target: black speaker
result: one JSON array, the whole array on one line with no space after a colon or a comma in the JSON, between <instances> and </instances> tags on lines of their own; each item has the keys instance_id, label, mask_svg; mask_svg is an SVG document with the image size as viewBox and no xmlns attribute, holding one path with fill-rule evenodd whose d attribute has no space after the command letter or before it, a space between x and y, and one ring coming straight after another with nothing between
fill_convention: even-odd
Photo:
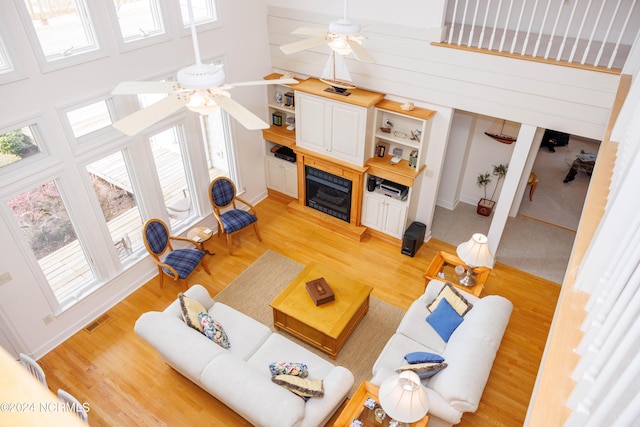
<instances>
[{"instance_id":1,"label":"black speaker","mask_svg":"<svg viewBox=\"0 0 640 427\"><path fill-rule=\"evenodd\" d=\"M407 229L404 234L402 245L401 253L412 257L416 254L419 248L423 244L426 230L426 225L422 223L418 222L413 222Z\"/></svg>"},{"instance_id":2,"label":"black speaker","mask_svg":"<svg viewBox=\"0 0 640 427\"><path fill-rule=\"evenodd\" d=\"M372 176L371 175L368 179L367 184L367 190L370 192L374 191L376 186L376 178Z\"/></svg>"}]
</instances>

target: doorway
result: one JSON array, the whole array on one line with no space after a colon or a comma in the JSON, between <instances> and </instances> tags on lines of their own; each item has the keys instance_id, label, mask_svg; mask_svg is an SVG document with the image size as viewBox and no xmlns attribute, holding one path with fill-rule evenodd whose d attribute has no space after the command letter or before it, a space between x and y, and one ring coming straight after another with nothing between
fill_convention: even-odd
<instances>
[{"instance_id":1,"label":"doorway","mask_svg":"<svg viewBox=\"0 0 640 427\"><path fill-rule=\"evenodd\" d=\"M583 170L578 170L572 181L564 182L575 161L582 152L597 155L601 141L570 135L568 144L551 148L543 145L539 148L532 170L536 174L538 181L530 200L530 186L524 192L518 213L520 215L573 231L577 230L584 203L590 182L590 174Z\"/></svg>"}]
</instances>

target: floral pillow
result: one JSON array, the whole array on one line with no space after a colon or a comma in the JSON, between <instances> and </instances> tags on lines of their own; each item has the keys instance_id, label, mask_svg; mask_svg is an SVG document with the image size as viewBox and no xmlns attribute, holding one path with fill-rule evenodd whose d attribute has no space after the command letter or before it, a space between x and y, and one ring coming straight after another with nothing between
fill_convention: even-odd
<instances>
[{"instance_id":1,"label":"floral pillow","mask_svg":"<svg viewBox=\"0 0 640 427\"><path fill-rule=\"evenodd\" d=\"M226 349L230 348L230 343L228 337L223 328L221 324L212 318L209 314L205 312L201 312L199 315L199 320L202 327L204 335L206 336L217 344Z\"/></svg>"},{"instance_id":2,"label":"floral pillow","mask_svg":"<svg viewBox=\"0 0 640 427\"><path fill-rule=\"evenodd\" d=\"M308 368L306 364L295 362L275 362L268 365L272 376L283 375L290 375L297 376L301 378L306 378L308 375Z\"/></svg>"}]
</instances>

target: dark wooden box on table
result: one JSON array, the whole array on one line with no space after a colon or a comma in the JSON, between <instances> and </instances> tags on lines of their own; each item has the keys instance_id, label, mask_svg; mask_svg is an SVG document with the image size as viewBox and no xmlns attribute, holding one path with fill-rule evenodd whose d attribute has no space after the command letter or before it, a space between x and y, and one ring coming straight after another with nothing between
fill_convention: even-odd
<instances>
[{"instance_id":1,"label":"dark wooden box on table","mask_svg":"<svg viewBox=\"0 0 640 427\"><path fill-rule=\"evenodd\" d=\"M315 279L306 283L306 288L314 302L316 306L332 301L335 299L334 293L326 281L322 276L321 278Z\"/></svg>"}]
</instances>

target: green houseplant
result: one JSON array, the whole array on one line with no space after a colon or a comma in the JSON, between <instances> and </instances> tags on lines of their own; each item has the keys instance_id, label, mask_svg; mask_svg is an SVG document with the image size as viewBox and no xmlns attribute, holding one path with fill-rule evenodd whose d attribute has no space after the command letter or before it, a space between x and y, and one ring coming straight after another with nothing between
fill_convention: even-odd
<instances>
[{"instance_id":1,"label":"green houseplant","mask_svg":"<svg viewBox=\"0 0 640 427\"><path fill-rule=\"evenodd\" d=\"M506 176L508 168L508 164L500 164L498 165L494 165L491 173L487 172L479 174L477 178L477 185L484 189L484 197L479 200L477 209L477 213L484 216L490 216L495 205L495 201L493 199L498 188L500 180L501 180ZM487 188L492 181L492 176L497 177L494 188L490 198L487 198Z\"/></svg>"}]
</instances>

